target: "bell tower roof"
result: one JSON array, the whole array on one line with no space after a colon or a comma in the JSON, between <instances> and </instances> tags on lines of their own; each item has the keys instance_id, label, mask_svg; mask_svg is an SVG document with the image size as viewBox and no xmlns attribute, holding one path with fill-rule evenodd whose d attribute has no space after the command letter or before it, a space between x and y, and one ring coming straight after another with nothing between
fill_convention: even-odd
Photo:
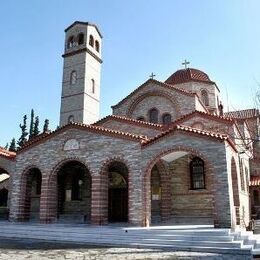
<instances>
[{"instance_id":1,"label":"bell tower roof","mask_svg":"<svg viewBox=\"0 0 260 260\"><path fill-rule=\"evenodd\" d=\"M90 26L94 27L97 31L100 37L103 38L103 37L101 33L96 24L92 23L79 21L75 21L74 23L67 27L64 31L66 32L76 25L83 25Z\"/></svg>"}]
</instances>

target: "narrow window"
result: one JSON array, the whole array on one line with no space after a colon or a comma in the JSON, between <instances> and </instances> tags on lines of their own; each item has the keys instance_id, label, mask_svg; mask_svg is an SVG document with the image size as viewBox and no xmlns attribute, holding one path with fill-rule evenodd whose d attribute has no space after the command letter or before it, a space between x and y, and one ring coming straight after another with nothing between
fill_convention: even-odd
<instances>
[{"instance_id":1,"label":"narrow window","mask_svg":"<svg viewBox=\"0 0 260 260\"><path fill-rule=\"evenodd\" d=\"M73 122L74 122L74 116L72 115L71 114L68 118L68 124L69 124Z\"/></svg>"},{"instance_id":2,"label":"narrow window","mask_svg":"<svg viewBox=\"0 0 260 260\"><path fill-rule=\"evenodd\" d=\"M93 79L91 79L91 88L93 95L95 92L95 80Z\"/></svg>"},{"instance_id":3,"label":"narrow window","mask_svg":"<svg viewBox=\"0 0 260 260\"><path fill-rule=\"evenodd\" d=\"M162 117L162 121L164 125L170 124L171 122L171 115L168 113L164 114Z\"/></svg>"},{"instance_id":4,"label":"narrow window","mask_svg":"<svg viewBox=\"0 0 260 260\"><path fill-rule=\"evenodd\" d=\"M67 47L68 49L73 47L74 45L74 36L70 36L67 43Z\"/></svg>"},{"instance_id":5,"label":"narrow window","mask_svg":"<svg viewBox=\"0 0 260 260\"><path fill-rule=\"evenodd\" d=\"M83 181L81 177L77 176L73 176L72 183L72 190L71 199L74 200L82 200L82 189Z\"/></svg>"},{"instance_id":6,"label":"narrow window","mask_svg":"<svg viewBox=\"0 0 260 260\"><path fill-rule=\"evenodd\" d=\"M41 174L39 173L37 173L36 178L36 195L40 195L41 193L41 187L42 181Z\"/></svg>"},{"instance_id":7,"label":"narrow window","mask_svg":"<svg viewBox=\"0 0 260 260\"><path fill-rule=\"evenodd\" d=\"M142 116L141 116L136 119L140 121L145 121L145 118Z\"/></svg>"},{"instance_id":8,"label":"narrow window","mask_svg":"<svg viewBox=\"0 0 260 260\"><path fill-rule=\"evenodd\" d=\"M259 191L255 190L254 189L253 194L254 205L259 205L259 197L258 192Z\"/></svg>"},{"instance_id":9,"label":"narrow window","mask_svg":"<svg viewBox=\"0 0 260 260\"><path fill-rule=\"evenodd\" d=\"M198 157L194 157L190 163L190 169L191 185L191 189L205 189L205 182L204 165L204 161Z\"/></svg>"},{"instance_id":10,"label":"narrow window","mask_svg":"<svg viewBox=\"0 0 260 260\"><path fill-rule=\"evenodd\" d=\"M209 104L209 99L208 94L206 90L202 90L201 93L202 101L205 106L208 106Z\"/></svg>"},{"instance_id":11,"label":"narrow window","mask_svg":"<svg viewBox=\"0 0 260 260\"><path fill-rule=\"evenodd\" d=\"M78 45L82 45L84 42L84 34L82 33L81 32L78 36Z\"/></svg>"},{"instance_id":12,"label":"narrow window","mask_svg":"<svg viewBox=\"0 0 260 260\"><path fill-rule=\"evenodd\" d=\"M89 45L93 47L94 47L94 39L92 35L90 35L89 40Z\"/></svg>"},{"instance_id":13,"label":"narrow window","mask_svg":"<svg viewBox=\"0 0 260 260\"><path fill-rule=\"evenodd\" d=\"M95 48L98 53L100 50L100 46L98 41L96 39L95 44Z\"/></svg>"},{"instance_id":14,"label":"narrow window","mask_svg":"<svg viewBox=\"0 0 260 260\"><path fill-rule=\"evenodd\" d=\"M71 85L75 85L77 81L77 72L76 71L72 71L70 77L70 83Z\"/></svg>"},{"instance_id":15,"label":"narrow window","mask_svg":"<svg viewBox=\"0 0 260 260\"><path fill-rule=\"evenodd\" d=\"M149 115L149 121L152 123L158 123L158 114L159 114L157 109L156 108L152 108L151 110L150 108Z\"/></svg>"}]
</instances>

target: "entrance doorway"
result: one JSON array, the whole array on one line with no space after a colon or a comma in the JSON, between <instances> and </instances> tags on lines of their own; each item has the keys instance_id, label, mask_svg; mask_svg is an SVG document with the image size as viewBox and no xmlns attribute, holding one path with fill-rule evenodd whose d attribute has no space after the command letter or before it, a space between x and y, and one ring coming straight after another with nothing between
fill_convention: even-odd
<instances>
[{"instance_id":1,"label":"entrance doorway","mask_svg":"<svg viewBox=\"0 0 260 260\"><path fill-rule=\"evenodd\" d=\"M61 168L58 173L58 218L60 222L75 223L87 223L90 221L91 201L91 177L89 172L85 165L79 162L75 161L71 161L64 164Z\"/></svg>"},{"instance_id":2,"label":"entrance doorway","mask_svg":"<svg viewBox=\"0 0 260 260\"><path fill-rule=\"evenodd\" d=\"M109 178L108 201L108 218L109 222L127 222L128 220L128 180L127 182L128 172L126 166L122 163L116 162L118 163L112 163L109 168Z\"/></svg>"}]
</instances>

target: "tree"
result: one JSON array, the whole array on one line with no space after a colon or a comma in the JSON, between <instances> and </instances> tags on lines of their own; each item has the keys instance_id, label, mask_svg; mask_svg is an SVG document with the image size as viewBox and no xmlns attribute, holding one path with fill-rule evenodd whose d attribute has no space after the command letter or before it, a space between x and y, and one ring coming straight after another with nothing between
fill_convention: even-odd
<instances>
[{"instance_id":1,"label":"tree","mask_svg":"<svg viewBox=\"0 0 260 260\"><path fill-rule=\"evenodd\" d=\"M17 143L20 149L26 142L27 140L28 131L27 133L27 115L24 115L23 120L23 126L21 123L19 126L21 130L21 132L22 132L20 137Z\"/></svg>"},{"instance_id":2,"label":"tree","mask_svg":"<svg viewBox=\"0 0 260 260\"><path fill-rule=\"evenodd\" d=\"M4 148L4 149L8 150L9 144L10 143L7 143Z\"/></svg>"},{"instance_id":3,"label":"tree","mask_svg":"<svg viewBox=\"0 0 260 260\"><path fill-rule=\"evenodd\" d=\"M31 109L31 119L30 124L29 135L29 139L31 139L34 135L34 123L35 125L34 120L34 111L35 110Z\"/></svg>"},{"instance_id":4,"label":"tree","mask_svg":"<svg viewBox=\"0 0 260 260\"><path fill-rule=\"evenodd\" d=\"M43 133L45 133L49 131L49 120L47 119L45 119L43 129Z\"/></svg>"},{"instance_id":5,"label":"tree","mask_svg":"<svg viewBox=\"0 0 260 260\"><path fill-rule=\"evenodd\" d=\"M9 149L9 151L15 152L16 150L16 144L15 139L14 137L11 141Z\"/></svg>"},{"instance_id":6,"label":"tree","mask_svg":"<svg viewBox=\"0 0 260 260\"><path fill-rule=\"evenodd\" d=\"M35 136L39 135L40 131L39 130L39 117L37 116L36 115L34 125L33 136Z\"/></svg>"}]
</instances>

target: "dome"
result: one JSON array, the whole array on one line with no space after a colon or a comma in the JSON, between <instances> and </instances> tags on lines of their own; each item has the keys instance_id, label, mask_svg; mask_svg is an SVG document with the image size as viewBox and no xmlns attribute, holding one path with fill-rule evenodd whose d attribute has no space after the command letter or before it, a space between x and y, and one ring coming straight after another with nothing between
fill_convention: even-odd
<instances>
[{"instance_id":1,"label":"dome","mask_svg":"<svg viewBox=\"0 0 260 260\"><path fill-rule=\"evenodd\" d=\"M177 71L170 76L165 82L165 83L173 85L189 82L193 81L197 82L201 82L210 84L214 84L214 82L212 82L207 74L197 69L191 68L185 68L187 69L182 69Z\"/></svg>"}]
</instances>

